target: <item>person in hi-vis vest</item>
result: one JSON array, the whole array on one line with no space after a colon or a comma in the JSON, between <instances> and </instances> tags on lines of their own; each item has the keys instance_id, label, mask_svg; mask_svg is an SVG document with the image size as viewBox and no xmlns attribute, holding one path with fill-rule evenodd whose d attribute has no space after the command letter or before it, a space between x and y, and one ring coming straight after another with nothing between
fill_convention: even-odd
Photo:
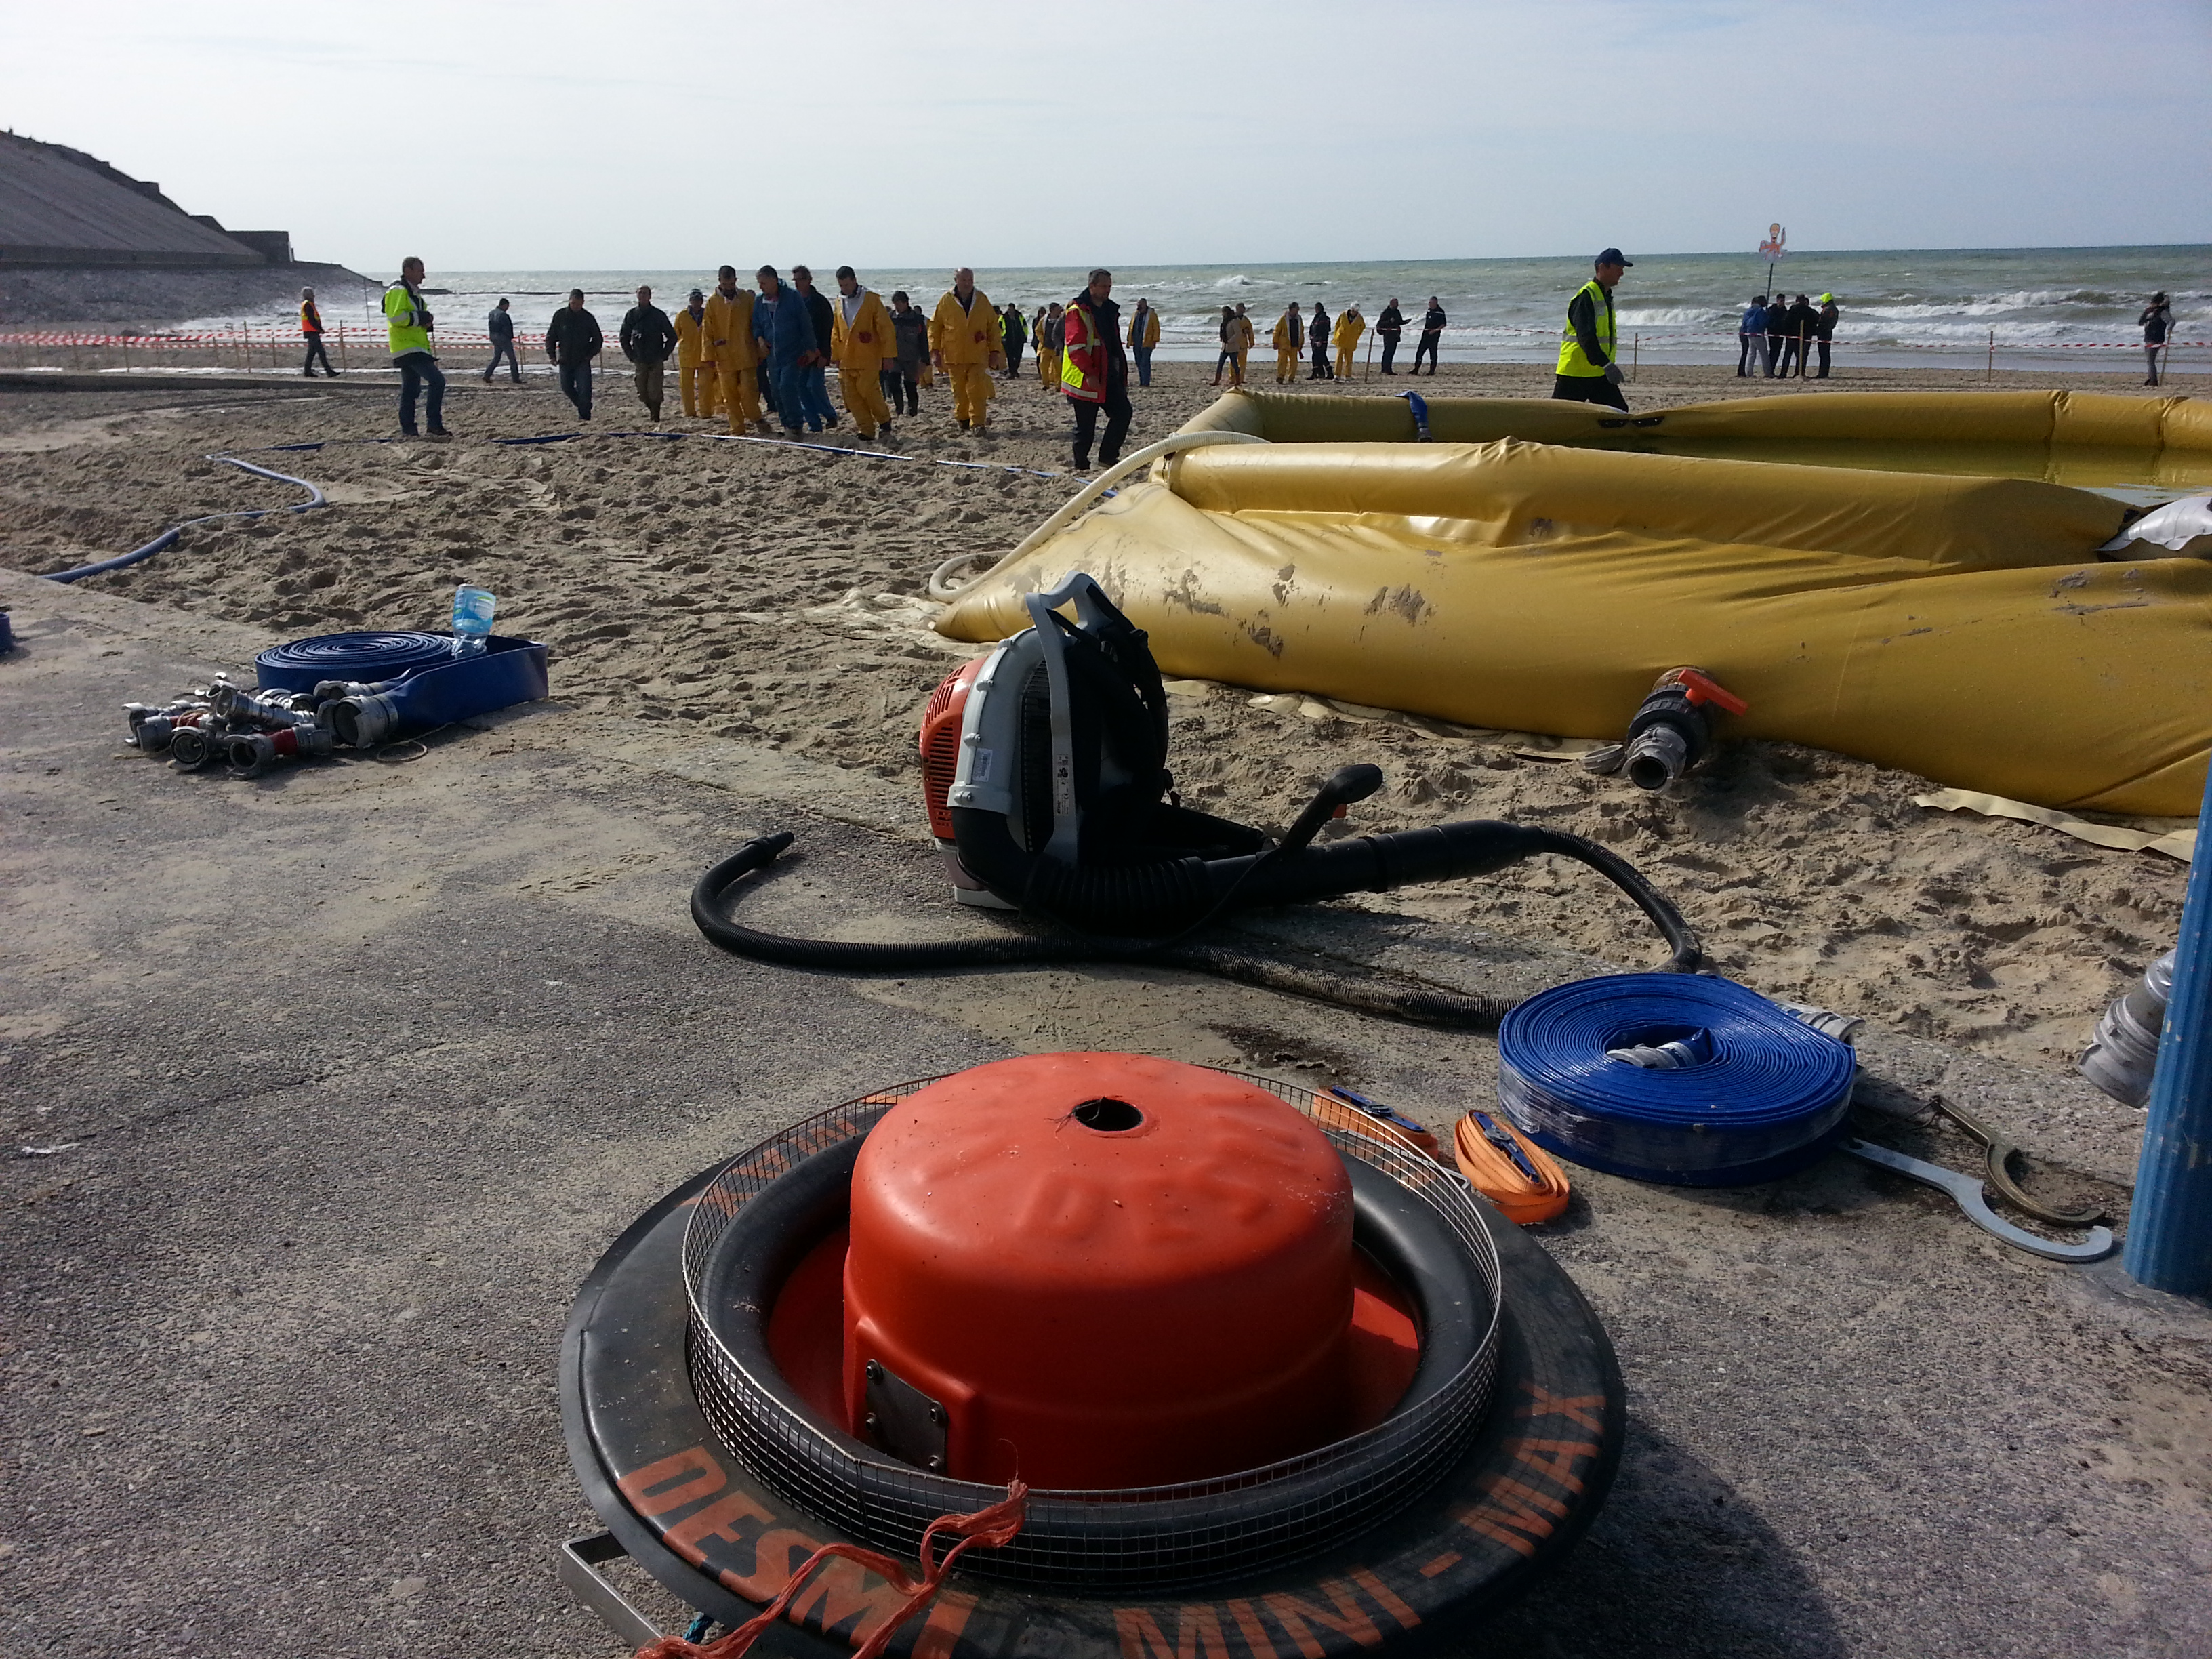
<instances>
[{"instance_id":1,"label":"person in hi-vis vest","mask_svg":"<svg viewBox=\"0 0 2212 1659\"><path fill-rule=\"evenodd\" d=\"M1004 368L1005 360L999 313L988 297L975 287L973 270L963 266L954 272L952 286L938 301L930 321L931 358L934 366L945 369L953 386L956 420L962 428L980 431L986 426L986 408L993 395L991 372Z\"/></svg>"},{"instance_id":2,"label":"person in hi-vis vest","mask_svg":"<svg viewBox=\"0 0 2212 1659\"><path fill-rule=\"evenodd\" d=\"M1557 362L1553 398L1601 403L1626 412L1628 405L1620 386L1624 375L1617 361L1617 329L1612 294L1626 269L1632 265L1617 247L1607 247L1594 259L1594 276L1571 299Z\"/></svg>"}]
</instances>

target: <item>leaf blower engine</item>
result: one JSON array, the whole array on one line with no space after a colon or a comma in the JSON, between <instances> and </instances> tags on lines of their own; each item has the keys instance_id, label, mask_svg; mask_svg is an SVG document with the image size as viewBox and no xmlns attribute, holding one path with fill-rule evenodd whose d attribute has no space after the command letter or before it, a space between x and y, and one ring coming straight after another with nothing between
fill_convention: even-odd
<instances>
[{"instance_id":1,"label":"leaf blower engine","mask_svg":"<svg viewBox=\"0 0 2212 1659\"><path fill-rule=\"evenodd\" d=\"M1595 842L1542 828L1485 820L1315 843L1323 826L1382 786L1379 768L1352 764L1334 773L1281 837L1181 805L1172 787L1167 698L1145 633L1123 617L1089 575L1072 574L1057 590L1025 598L1031 626L947 677L927 702L920 738L927 820L960 902L1048 917L1078 934L909 945L793 939L739 927L726 916L722 895L739 877L766 866L792 843L788 832L758 838L708 871L693 892L693 919L710 939L738 954L796 965L866 971L1135 955L1174 945L1227 911L1489 873L1537 853L1565 856L1595 869L1620 887L1655 923L1671 949L1670 968L1692 972L1702 963L1697 938L1676 909L1624 860Z\"/></svg>"}]
</instances>

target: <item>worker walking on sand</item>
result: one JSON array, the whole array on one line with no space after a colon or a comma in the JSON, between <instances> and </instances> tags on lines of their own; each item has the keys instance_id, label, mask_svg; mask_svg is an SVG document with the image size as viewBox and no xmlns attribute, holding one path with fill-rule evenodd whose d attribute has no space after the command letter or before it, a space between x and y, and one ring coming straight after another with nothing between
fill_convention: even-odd
<instances>
[{"instance_id":1,"label":"worker walking on sand","mask_svg":"<svg viewBox=\"0 0 2212 1659\"><path fill-rule=\"evenodd\" d=\"M840 294L833 307L832 354L840 370L841 394L860 437L869 441L880 430L886 441L892 435L892 413L884 397L880 376L885 361L896 362L896 343L891 323L878 295L860 284L851 266L841 266L835 275Z\"/></svg>"},{"instance_id":2,"label":"worker walking on sand","mask_svg":"<svg viewBox=\"0 0 2212 1659\"><path fill-rule=\"evenodd\" d=\"M1333 337L1336 350L1336 361L1333 378L1350 378L1358 344L1366 331L1365 320L1356 304L1347 306L1339 317Z\"/></svg>"},{"instance_id":3,"label":"worker walking on sand","mask_svg":"<svg viewBox=\"0 0 2212 1659\"><path fill-rule=\"evenodd\" d=\"M1247 313L1245 305L1240 302L1234 307L1231 327L1232 352L1232 389L1241 389L1244 384L1249 356L1256 343L1256 331Z\"/></svg>"},{"instance_id":4,"label":"worker walking on sand","mask_svg":"<svg viewBox=\"0 0 2212 1659\"><path fill-rule=\"evenodd\" d=\"M603 348L603 335L595 317L586 308L584 290L571 289L566 306L553 315L544 342L548 356L558 368L561 392L573 404L580 421L591 420L593 392L591 363Z\"/></svg>"},{"instance_id":5,"label":"worker walking on sand","mask_svg":"<svg viewBox=\"0 0 2212 1659\"><path fill-rule=\"evenodd\" d=\"M1018 305L1009 304L1003 310L1000 319L1002 344L1006 362L1006 377L1010 380L1018 378L1024 349L1028 343L1028 331L1022 311Z\"/></svg>"},{"instance_id":6,"label":"worker walking on sand","mask_svg":"<svg viewBox=\"0 0 2212 1659\"><path fill-rule=\"evenodd\" d=\"M633 363L635 390L653 423L659 423L664 398L665 362L678 344L676 331L666 314L652 303L653 289L642 285L635 290L637 304L626 313L620 326L618 340L624 356Z\"/></svg>"},{"instance_id":7,"label":"worker walking on sand","mask_svg":"<svg viewBox=\"0 0 2212 1659\"><path fill-rule=\"evenodd\" d=\"M300 324L305 343L306 356L302 371L306 377L313 379L315 362L319 359L326 377L336 378L337 372L331 364L323 340L324 329L312 287L301 289Z\"/></svg>"},{"instance_id":8,"label":"worker walking on sand","mask_svg":"<svg viewBox=\"0 0 2212 1659\"><path fill-rule=\"evenodd\" d=\"M835 428L841 423L827 393L826 374L832 353L835 312L830 301L814 287L809 266L795 264L792 268L792 284L804 301L816 333L816 352L801 365L800 385L804 409L809 430Z\"/></svg>"},{"instance_id":9,"label":"worker walking on sand","mask_svg":"<svg viewBox=\"0 0 2212 1659\"><path fill-rule=\"evenodd\" d=\"M771 402L787 434L797 435L808 426L802 381L803 370L819 355L813 319L803 295L782 283L774 267L763 266L756 273L759 289L750 309L750 325L756 354L764 359ZM817 420L811 429L821 429Z\"/></svg>"},{"instance_id":10,"label":"worker walking on sand","mask_svg":"<svg viewBox=\"0 0 2212 1659\"><path fill-rule=\"evenodd\" d=\"M514 343L514 322L509 300L502 295L487 318L487 335L494 355L481 376L486 384L492 382L502 358L509 367L512 383L520 385L521 379Z\"/></svg>"},{"instance_id":11,"label":"worker walking on sand","mask_svg":"<svg viewBox=\"0 0 2212 1659\"><path fill-rule=\"evenodd\" d=\"M1150 307L1147 299L1139 298L1130 320L1127 343L1135 362L1140 387L1149 387L1151 381L1151 364L1152 354L1158 343L1159 328L1157 312Z\"/></svg>"},{"instance_id":12,"label":"worker walking on sand","mask_svg":"<svg viewBox=\"0 0 2212 1659\"><path fill-rule=\"evenodd\" d=\"M990 372L1005 365L997 313L987 296L975 288L973 270L963 266L953 273L952 286L938 301L930 321L931 361L945 371L953 386L955 420L963 429L984 430L988 404L993 395Z\"/></svg>"},{"instance_id":13,"label":"worker walking on sand","mask_svg":"<svg viewBox=\"0 0 2212 1659\"><path fill-rule=\"evenodd\" d=\"M1060 385L1072 406L1074 418L1073 463L1076 471L1088 471L1098 413L1103 407L1107 416L1106 430L1097 437L1100 465L1109 467L1117 462L1134 413L1127 392L1127 364L1122 344L1118 306L1111 298L1111 272L1100 268L1091 271L1086 289L1074 296L1063 313L1064 354Z\"/></svg>"},{"instance_id":14,"label":"worker walking on sand","mask_svg":"<svg viewBox=\"0 0 2212 1659\"><path fill-rule=\"evenodd\" d=\"M1308 325L1308 337L1310 348L1312 366L1310 379L1334 379L1329 362L1330 330L1329 320L1321 301L1317 300L1313 302Z\"/></svg>"},{"instance_id":15,"label":"worker walking on sand","mask_svg":"<svg viewBox=\"0 0 2212 1659\"><path fill-rule=\"evenodd\" d=\"M1617 247L1607 247L1593 260L1594 275L1570 300L1555 371L1553 398L1600 403L1626 411L1628 406L1620 385L1624 378L1616 358L1617 327L1612 295L1626 269L1632 265Z\"/></svg>"},{"instance_id":16,"label":"worker walking on sand","mask_svg":"<svg viewBox=\"0 0 2212 1659\"><path fill-rule=\"evenodd\" d=\"M690 292L685 307L675 313L671 322L677 337L680 405L687 418L712 417L717 405L714 365L705 355L705 316L703 291L696 288Z\"/></svg>"},{"instance_id":17,"label":"worker walking on sand","mask_svg":"<svg viewBox=\"0 0 2212 1659\"><path fill-rule=\"evenodd\" d=\"M1292 300L1286 306L1285 312L1274 325L1271 342L1277 355L1275 382L1279 385L1295 381L1304 347L1304 325L1302 315L1296 301Z\"/></svg>"},{"instance_id":18,"label":"worker walking on sand","mask_svg":"<svg viewBox=\"0 0 2212 1659\"><path fill-rule=\"evenodd\" d=\"M711 360L731 434L736 434L756 424L764 432L769 426L761 409L760 357L754 325L755 297L752 292L738 288L734 267L726 264L719 268L716 289L706 298L703 309L704 358Z\"/></svg>"},{"instance_id":19,"label":"worker walking on sand","mask_svg":"<svg viewBox=\"0 0 2212 1659\"><path fill-rule=\"evenodd\" d=\"M927 319L914 306L904 290L896 290L892 296L891 325L896 343L896 390L892 383L894 366L885 365L886 392L896 413L900 409L900 396L903 396L903 413L909 417L919 416L918 386L927 383L929 350Z\"/></svg>"},{"instance_id":20,"label":"worker walking on sand","mask_svg":"<svg viewBox=\"0 0 2212 1659\"><path fill-rule=\"evenodd\" d=\"M403 261L399 280L386 290L383 299L391 358L402 376L399 394L399 425L403 437L417 437L416 410L427 389L427 431L431 439L446 440L451 436L441 422L445 380L429 346L434 316L422 300L420 290L426 270L420 258L409 257Z\"/></svg>"}]
</instances>

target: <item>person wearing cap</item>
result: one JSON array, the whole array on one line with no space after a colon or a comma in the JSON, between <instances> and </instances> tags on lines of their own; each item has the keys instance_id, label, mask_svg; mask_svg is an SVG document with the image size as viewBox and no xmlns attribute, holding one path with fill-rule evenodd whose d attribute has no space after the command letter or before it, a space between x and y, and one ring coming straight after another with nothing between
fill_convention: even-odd
<instances>
[{"instance_id":1,"label":"person wearing cap","mask_svg":"<svg viewBox=\"0 0 2212 1659\"><path fill-rule=\"evenodd\" d=\"M1620 386L1623 377L1616 356L1617 327L1612 294L1626 269L1632 267L1618 247L1607 247L1594 258L1594 275L1570 300L1556 367L1553 398L1603 404L1626 412L1628 406Z\"/></svg>"},{"instance_id":2,"label":"person wearing cap","mask_svg":"<svg viewBox=\"0 0 2212 1659\"><path fill-rule=\"evenodd\" d=\"M680 405L686 418L711 418L718 408L714 362L704 355L704 290L696 288L689 292L686 306L675 313L672 320L677 338Z\"/></svg>"},{"instance_id":3,"label":"person wearing cap","mask_svg":"<svg viewBox=\"0 0 2212 1659\"><path fill-rule=\"evenodd\" d=\"M1832 342L1834 330L1839 318L1839 312L1831 292L1819 296L1815 339L1820 365L1815 378L1829 378Z\"/></svg>"},{"instance_id":4,"label":"person wearing cap","mask_svg":"<svg viewBox=\"0 0 2212 1659\"><path fill-rule=\"evenodd\" d=\"M2139 318L2139 326L2142 327L2148 374L2144 385L2155 386L2160 384L2160 358L2166 347L2172 324L2171 309L2166 293L2154 293Z\"/></svg>"}]
</instances>

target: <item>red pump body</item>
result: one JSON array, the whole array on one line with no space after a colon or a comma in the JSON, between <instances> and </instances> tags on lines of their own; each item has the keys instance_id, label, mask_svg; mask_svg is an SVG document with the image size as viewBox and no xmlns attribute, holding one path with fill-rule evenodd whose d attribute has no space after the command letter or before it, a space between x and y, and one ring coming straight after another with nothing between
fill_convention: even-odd
<instances>
[{"instance_id":1,"label":"red pump body","mask_svg":"<svg viewBox=\"0 0 2212 1659\"><path fill-rule=\"evenodd\" d=\"M926 808L932 835L940 842L951 843L955 835L946 796L953 782L957 762L959 738L969 693L988 657L978 656L965 664L936 687L925 709L919 738Z\"/></svg>"},{"instance_id":2,"label":"red pump body","mask_svg":"<svg viewBox=\"0 0 2212 1659\"><path fill-rule=\"evenodd\" d=\"M865 1423L871 1361L943 1408L946 1472L961 1480L1083 1489L1180 1482L1261 1465L1336 1438L1353 1410L1354 1256L1351 1182L1326 1137L1279 1097L1223 1073L1145 1056L1085 1054L1031 1056L984 1066L931 1085L894 1107L871 1133L854 1168L844 1284L843 1401L848 1422Z\"/></svg>"}]
</instances>

